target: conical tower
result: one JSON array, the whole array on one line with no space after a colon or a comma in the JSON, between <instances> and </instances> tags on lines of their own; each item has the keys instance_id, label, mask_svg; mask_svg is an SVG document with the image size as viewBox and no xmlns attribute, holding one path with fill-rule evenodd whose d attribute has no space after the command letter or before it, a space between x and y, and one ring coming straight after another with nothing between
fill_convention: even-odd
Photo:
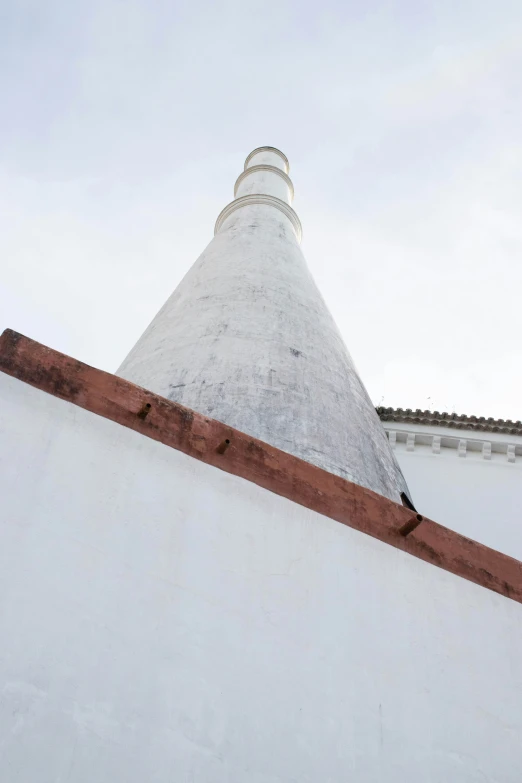
<instances>
[{"instance_id":1,"label":"conical tower","mask_svg":"<svg viewBox=\"0 0 522 783\"><path fill-rule=\"evenodd\" d=\"M251 152L235 185L235 198L221 213L216 221L215 236L127 356L117 375L192 409L219 420L316 465L398 502L409 493L380 421L330 313L308 269L300 247L301 224L292 207L293 190L287 157L274 147L262 147Z\"/></svg>"}]
</instances>

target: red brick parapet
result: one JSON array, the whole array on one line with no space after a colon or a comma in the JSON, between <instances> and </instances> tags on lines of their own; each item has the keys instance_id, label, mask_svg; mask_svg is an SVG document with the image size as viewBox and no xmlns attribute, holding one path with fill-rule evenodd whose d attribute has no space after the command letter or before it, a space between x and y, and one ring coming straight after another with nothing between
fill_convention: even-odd
<instances>
[{"instance_id":1,"label":"red brick parapet","mask_svg":"<svg viewBox=\"0 0 522 783\"><path fill-rule=\"evenodd\" d=\"M201 461L247 480L305 507L369 535L425 561L509 598L522 603L522 563L508 556L465 537L379 495L243 433L113 375L91 367L7 329L0 338L0 370L43 391L138 432Z\"/></svg>"}]
</instances>

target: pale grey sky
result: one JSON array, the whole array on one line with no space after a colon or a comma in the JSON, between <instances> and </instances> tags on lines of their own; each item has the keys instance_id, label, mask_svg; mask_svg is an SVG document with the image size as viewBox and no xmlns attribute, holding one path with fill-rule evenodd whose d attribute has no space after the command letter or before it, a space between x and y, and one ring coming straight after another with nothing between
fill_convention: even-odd
<instances>
[{"instance_id":1,"label":"pale grey sky","mask_svg":"<svg viewBox=\"0 0 522 783\"><path fill-rule=\"evenodd\" d=\"M211 237L218 212L233 198L233 184L249 151L262 144L277 146L288 155L296 191L295 207L304 225L304 253L375 402L402 407L430 407L480 415L522 419L522 4L519 0L432 0L289 2L137 0L4 1L0 8L1 93L0 152L0 328L10 327L95 366L113 371Z\"/></svg>"}]
</instances>

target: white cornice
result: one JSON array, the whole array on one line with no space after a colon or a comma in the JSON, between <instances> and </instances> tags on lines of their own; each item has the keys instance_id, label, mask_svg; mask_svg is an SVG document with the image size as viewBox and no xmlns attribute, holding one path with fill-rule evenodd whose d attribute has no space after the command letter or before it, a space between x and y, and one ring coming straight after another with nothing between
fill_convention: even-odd
<instances>
[{"instance_id":1,"label":"white cornice","mask_svg":"<svg viewBox=\"0 0 522 783\"><path fill-rule=\"evenodd\" d=\"M466 438L461 437L464 433L457 434L446 428L433 428L390 422L383 422L392 449L401 450L423 454L447 455L456 453L461 457L471 456L488 461L492 459L493 454L497 460L502 458L508 463L516 463L522 467L522 436L503 436L496 433L483 433L482 437L471 433L466 433Z\"/></svg>"},{"instance_id":2,"label":"white cornice","mask_svg":"<svg viewBox=\"0 0 522 783\"><path fill-rule=\"evenodd\" d=\"M236 196L238 187L243 180L252 173L263 171L267 171L275 174L283 179L289 188L292 201L294 197L294 189L292 181L286 173L277 167L266 164L259 164L245 169L239 176L236 181L234 188L234 196Z\"/></svg>"},{"instance_id":3,"label":"white cornice","mask_svg":"<svg viewBox=\"0 0 522 783\"><path fill-rule=\"evenodd\" d=\"M252 194L237 198L226 206L218 216L215 226L214 234L217 234L226 219L237 210L243 207L253 205L268 205L274 207L284 214L291 222L295 232L298 242L301 242L302 234L302 229L300 221L296 213L290 206L280 199L273 196L262 194Z\"/></svg>"},{"instance_id":4,"label":"white cornice","mask_svg":"<svg viewBox=\"0 0 522 783\"><path fill-rule=\"evenodd\" d=\"M286 156L279 149L269 146L263 146L253 150L247 157L245 161L244 168L246 170L249 162L252 158L252 157L261 152L272 152L278 154L282 159L284 161L286 173L289 174L289 162Z\"/></svg>"}]
</instances>

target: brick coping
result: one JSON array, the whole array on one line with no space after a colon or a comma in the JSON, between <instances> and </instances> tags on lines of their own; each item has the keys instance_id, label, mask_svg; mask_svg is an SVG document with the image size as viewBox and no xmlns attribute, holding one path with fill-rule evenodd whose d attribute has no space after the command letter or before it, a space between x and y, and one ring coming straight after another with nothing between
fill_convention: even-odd
<instances>
[{"instance_id":1,"label":"brick coping","mask_svg":"<svg viewBox=\"0 0 522 783\"><path fill-rule=\"evenodd\" d=\"M116 376L94 368L42 345L7 328L0 337L0 370L43 391L138 432L203 462L252 482L268 490L436 566L516 601L522 603L522 563L504 554L471 540L388 499L230 427L144 389Z\"/></svg>"}]
</instances>

